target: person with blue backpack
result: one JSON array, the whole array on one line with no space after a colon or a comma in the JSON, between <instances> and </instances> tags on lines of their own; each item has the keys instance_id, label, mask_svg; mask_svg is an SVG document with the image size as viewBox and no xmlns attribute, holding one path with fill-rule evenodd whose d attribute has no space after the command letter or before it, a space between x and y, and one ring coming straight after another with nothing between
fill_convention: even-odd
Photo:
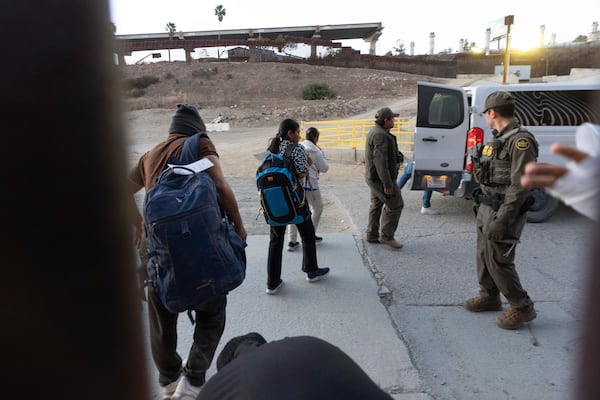
<instances>
[{"instance_id":1,"label":"person with blue backpack","mask_svg":"<svg viewBox=\"0 0 600 400\"><path fill-rule=\"evenodd\" d=\"M294 119L284 119L280 124L278 133L271 139L268 151L272 153L287 157L291 160L297 177L304 178L308 173L310 160L304 147L298 143L300 139L300 125ZM308 203L304 201L304 216L303 221L295 224L301 237L303 252L302 271L307 274L306 280L311 283L326 278L330 271L328 267L319 268L316 255L315 230L311 217ZM284 284L281 278L282 260L282 254L285 240L286 224L270 225L270 237L267 267L268 276L266 293L272 295L276 294Z\"/></svg>"},{"instance_id":2,"label":"person with blue backpack","mask_svg":"<svg viewBox=\"0 0 600 400\"><path fill-rule=\"evenodd\" d=\"M213 298L194 307L196 314L192 345L184 366L181 357L177 352L177 327L178 313L170 311L155 292L156 287L148 285L148 308L151 352L159 374L159 384L162 388L162 400L195 399L205 381L205 375L212 361L225 327L227 298L226 294L220 294ZM142 258L146 257L144 232L148 229L135 203L134 194L142 188L148 193L155 185L168 164L181 158L187 138L197 139L197 154L197 160L206 159L213 163L206 171L214 183L222 208L232 222L239 237L245 242L247 235L234 193L224 176L215 146L205 132L206 128L196 108L188 104L178 104L170 126L167 138L150 150L143 154L128 174L136 234L136 239Z\"/></svg>"}]
</instances>

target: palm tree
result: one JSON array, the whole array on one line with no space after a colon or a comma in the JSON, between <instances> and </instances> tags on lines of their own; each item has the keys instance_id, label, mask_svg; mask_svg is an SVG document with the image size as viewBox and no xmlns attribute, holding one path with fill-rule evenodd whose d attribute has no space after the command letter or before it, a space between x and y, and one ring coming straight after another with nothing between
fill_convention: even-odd
<instances>
[{"instance_id":1,"label":"palm tree","mask_svg":"<svg viewBox=\"0 0 600 400\"><path fill-rule=\"evenodd\" d=\"M169 32L169 39L172 40L174 35L175 30L176 32L176 27L175 23L171 22L167 22L166 25L165 30ZM169 47L168 52L169 62L171 62L170 52L170 48Z\"/></svg>"},{"instance_id":2,"label":"palm tree","mask_svg":"<svg viewBox=\"0 0 600 400\"><path fill-rule=\"evenodd\" d=\"M225 7L224 9L222 5L217 5L215 8L215 14L218 18L219 22L218 38L220 41L220 29L223 18L226 14L226 12ZM220 58L220 54L219 47L217 52L218 58Z\"/></svg>"}]
</instances>

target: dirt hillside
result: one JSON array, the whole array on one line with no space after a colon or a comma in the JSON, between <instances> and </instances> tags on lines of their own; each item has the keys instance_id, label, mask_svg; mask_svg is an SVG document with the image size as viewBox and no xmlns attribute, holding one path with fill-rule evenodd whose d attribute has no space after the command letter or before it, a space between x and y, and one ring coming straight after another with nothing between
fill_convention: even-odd
<instances>
[{"instance_id":1,"label":"dirt hillside","mask_svg":"<svg viewBox=\"0 0 600 400\"><path fill-rule=\"evenodd\" d=\"M207 63L162 62L151 64L119 66L124 88L125 106L127 110L156 109L172 109L178 102L188 102L200 108L202 117L208 122L218 117L226 119L232 127L259 127L276 125L282 118L291 117L300 120L321 120L345 118L384 106L415 98L417 81L447 83L449 79L378 70L276 63ZM310 83L326 84L335 94L335 98L324 100L302 100L301 92ZM405 102L407 109L397 111L406 114L414 112L414 103Z\"/></svg>"}]
</instances>

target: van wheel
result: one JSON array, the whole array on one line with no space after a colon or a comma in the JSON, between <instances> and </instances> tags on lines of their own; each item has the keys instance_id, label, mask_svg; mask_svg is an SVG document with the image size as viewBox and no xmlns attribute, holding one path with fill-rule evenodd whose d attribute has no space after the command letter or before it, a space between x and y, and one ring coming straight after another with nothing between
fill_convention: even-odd
<instances>
[{"instance_id":1,"label":"van wheel","mask_svg":"<svg viewBox=\"0 0 600 400\"><path fill-rule=\"evenodd\" d=\"M533 196L534 202L530 207L527 213L527 221L534 223L543 222L549 219L557 208L559 204L559 200L551 196L544 191L539 189L531 189L531 195Z\"/></svg>"}]
</instances>

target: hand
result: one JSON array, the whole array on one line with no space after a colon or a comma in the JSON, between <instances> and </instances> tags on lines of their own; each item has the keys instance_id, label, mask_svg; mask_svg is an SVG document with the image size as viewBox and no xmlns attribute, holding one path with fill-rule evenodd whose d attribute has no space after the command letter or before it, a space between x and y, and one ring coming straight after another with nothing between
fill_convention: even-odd
<instances>
[{"instance_id":1,"label":"hand","mask_svg":"<svg viewBox=\"0 0 600 400\"><path fill-rule=\"evenodd\" d=\"M384 187L384 194L387 196L391 196L393 193L393 187L389 186L391 187Z\"/></svg>"},{"instance_id":2,"label":"hand","mask_svg":"<svg viewBox=\"0 0 600 400\"><path fill-rule=\"evenodd\" d=\"M314 163L311 157L309 156L308 155L307 160L309 166L313 164Z\"/></svg>"},{"instance_id":3,"label":"hand","mask_svg":"<svg viewBox=\"0 0 600 400\"><path fill-rule=\"evenodd\" d=\"M552 188L558 179L559 179L568 172L566 167L554 164L530 162L526 165L524 174L521 178L521 186L528 188ZM578 163L588 157L588 154L573 147L557 144L556 143L551 146L551 153L558 154Z\"/></svg>"},{"instance_id":4,"label":"hand","mask_svg":"<svg viewBox=\"0 0 600 400\"><path fill-rule=\"evenodd\" d=\"M503 239L505 230L507 225L503 223L496 218L490 222L488 226L488 239L493 240L499 240Z\"/></svg>"}]
</instances>

